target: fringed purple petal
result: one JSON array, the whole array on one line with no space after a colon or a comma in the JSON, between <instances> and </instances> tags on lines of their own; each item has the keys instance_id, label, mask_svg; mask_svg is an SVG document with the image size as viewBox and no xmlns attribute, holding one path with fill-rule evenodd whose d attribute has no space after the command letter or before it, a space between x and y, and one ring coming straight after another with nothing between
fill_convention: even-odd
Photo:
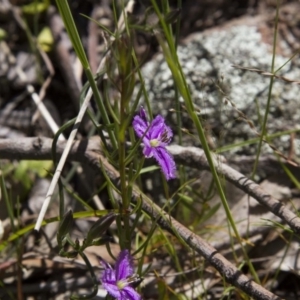
<instances>
[{"instance_id":1,"label":"fringed purple petal","mask_svg":"<svg viewBox=\"0 0 300 300\"><path fill-rule=\"evenodd\" d=\"M124 288L121 293L122 294L122 298L120 299L129 300L141 300L141 296L130 286L128 286Z\"/></svg>"},{"instance_id":2,"label":"fringed purple petal","mask_svg":"<svg viewBox=\"0 0 300 300\"><path fill-rule=\"evenodd\" d=\"M122 279L125 279L130 276L133 275L133 271L134 273L132 258L128 250L126 249L121 251L118 258L116 262L115 268L116 272L116 280L118 281Z\"/></svg>"},{"instance_id":3,"label":"fringed purple petal","mask_svg":"<svg viewBox=\"0 0 300 300\"><path fill-rule=\"evenodd\" d=\"M113 269L110 264L105 261L102 257L100 257L100 261L104 268L107 269Z\"/></svg>"},{"instance_id":4,"label":"fringed purple petal","mask_svg":"<svg viewBox=\"0 0 300 300\"><path fill-rule=\"evenodd\" d=\"M153 155L156 160L161 167L162 170L165 175L166 179L168 180L176 177L175 170L176 172L176 166L173 158L164 147L158 147L154 149L153 150Z\"/></svg>"},{"instance_id":5,"label":"fringed purple petal","mask_svg":"<svg viewBox=\"0 0 300 300\"><path fill-rule=\"evenodd\" d=\"M141 108L139 116L135 116L133 122L133 127L138 137L140 138L144 135L143 140L144 146L143 153L146 158L154 157L157 161L161 168L167 180L175 178L176 166L172 156L168 153L165 147L169 144L173 135L171 128L165 124L165 121L163 117L159 115L154 118L150 124L147 120L145 109Z\"/></svg>"},{"instance_id":6,"label":"fringed purple petal","mask_svg":"<svg viewBox=\"0 0 300 300\"><path fill-rule=\"evenodd\" d=\"M118 299L119 299L120 295L121 295L116 283L116 277L115 270L109 269L105 269L102 276L101 281L104 289L112 296Z\"/></svg>"},{"instance_id":7,"label":"fringed purple petal","mask_svg":"<svg viewBox=\"0 0 300 300\"><path fill-rule=\"evenodd\" d=\"M105 260L101 259L101 261L105 269L102 275L101 281L104 289L113 297L118 300L141 300L141 296L137 293L127 280L128 278L132 276L134 271L132 258L129 252L130 251L126 249L121 251L116 262L114 270Z\"/></svg>"},{"instance_id":8,"label":"fringed purple petal","mask_svg":"<svg viewBox=\"0 0 300 300\"><path fill-rule=\"evenodd\" d=\"M143 152L144 156L147 158L151 158L153 155L153 151L154 151L152 147L150 146L144 145Z\"/></svg>"},{"instance_id":9,"label":"fringed purple petal","mask_svg":"<svg viewBox=\"0 0 300 300\"><path fill-rule=\"evenodd\" d=\"M144 135L148 128L149 124L143 119L140 116L136 115L133 120L132 124L135 131L138 137L140 138Z\"/></svg>"},{"instance_id":10,"label":"fringed purple petal","mask_svg":"<svg viewBox=\"0 0 300 300\"><path fill-rule=\"evenodd\" d=\"M164 133L164 126L165 128L164 120L162 116L159 115L155 117L151 123L150 126L148 133L150 141L151 140L156 139L160 140L161 135Z\"/></svg>"},{"instance_id":11,"label":"fringed purple petal","mask_svg":"<svg viewBox=\"0 0 300 300\"><path fill-rule=\"evenodd\" d=\"M140 116L147 124L148 122L145 109L141 106L140 111Z\"/></svg>"},{"instance_id":12,"label":"fringed purple petal","mask_svg":"<svg viewBox=\"0 0 300 300\"><path fill-rule=\"evenodd\" d=\"M111 284L116 283L116 277L115 270L109 269L105 269L102 275L102 283L107 283Z\"/></svg>"}]
</instances>

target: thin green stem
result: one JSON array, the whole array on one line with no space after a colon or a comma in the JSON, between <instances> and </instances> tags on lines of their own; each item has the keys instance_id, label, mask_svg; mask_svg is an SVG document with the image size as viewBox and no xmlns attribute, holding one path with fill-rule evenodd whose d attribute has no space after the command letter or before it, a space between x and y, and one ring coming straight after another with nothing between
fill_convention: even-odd
<instances>
[{"instance_id":1,"label":"thin green stem","mask_svg":"<svg viewBox=\"0 0 300 300\"><path fill-rule=\"evenodd\" d=\"M213 151L216 153L220 153L228 151L234 148L239 148L243 146L254 144L259 142L260 137L255 138L245 141L241 142L230 145L224 146ZM300 130L299 128L294 128L296 129L292 129L284 131L274 133L266 136L266 140L270 141L278 137L280 137L286 135L290 135L290 134L299 132Z\"/></svg>"},{"instance_id":2,"label":"thin green stem","mask_svg":"<svg viewBox=\"0 0 300 300\"><path fill-rule=\"evenodd\" d=\"M268 98L265 112L263 122L260 139L259 140L258 148L255 162L254 164L252 173L251 178L253 179L254 176L256 172L262 147L263 139L266 138L267 131L266 127L268 118L268 116L270 109L272 92L274 79L274 76L270 76L270 81L268 93ZM279 17L279 4L280 0L277 0L277 4L275 20L274 36L273 41L273 51L272 56L271 71L274 75L275 65L276 50L277 38L278 29Z\"/></svg>"},{"instance_id":3,"label":"thin green stem","mask_svg":"<svg viewBox=\"0 0 300 300\"><path fill-rule=\"evenodd\" d=\"M1 251L10 243L16 240L26 234L30 232L35 226L34 222L33 224L28 225L25 227L16 231L8 237L8 239L0 242L0 251ZM109 212L113 212L117 214L119 214L119 210L115 209L111 210L102 210L84 211L73 213L73 218L76 219L92 217L99 217L107 215ZM56 217L51 218L47 219L43 219L42 226L55 222L58 222L62 219L58 216Z\"/></svg>"}]
</instances>

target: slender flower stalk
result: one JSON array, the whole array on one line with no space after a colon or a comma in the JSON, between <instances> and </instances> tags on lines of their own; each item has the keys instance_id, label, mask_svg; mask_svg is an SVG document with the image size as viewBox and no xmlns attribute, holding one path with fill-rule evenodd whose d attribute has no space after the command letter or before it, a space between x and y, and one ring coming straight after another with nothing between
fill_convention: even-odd
<instances>
[{"instance_id":1,"label":"slender flower stalk","mask_svg":"<svg viewBox=\"0 0 300 300\"><path fill-rule=\"evenodd\" d=\"M104 267L104 271L101 278L102 284L105 290L113 297L118 300L142 300L141 296L135 291L134 287L135 281L131 280L140 277L134 276L134 270L133 265L132 258L128 250L126 249L121 251L115 265L115 268L112 268L112 266L102 259L100 260Z\"/></svg>"},{"instance_id":2,"label":"slender flower stalk","mask_svg":"<svg viewBox=\"0 0 300 300\"><path fill-rule=\"evenodd\" d=\"M160 166L167 180L177 177L175 176L176 166L173 157L169 153L166 148L166 147L170 142L173 135L171 128L165 124L164 118L160 115L156 116L150 123L147 119L145 110L142 107L139 114L134 117L132 125L138 137L142 138L144 146L143 153L146 158L154 157Z\"/></svg>"}]
</instances>

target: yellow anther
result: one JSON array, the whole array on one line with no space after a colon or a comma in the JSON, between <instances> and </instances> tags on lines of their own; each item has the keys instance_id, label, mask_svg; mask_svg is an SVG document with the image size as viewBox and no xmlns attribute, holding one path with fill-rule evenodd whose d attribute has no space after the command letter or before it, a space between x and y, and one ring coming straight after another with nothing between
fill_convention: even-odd
<instances>
[{"instance_id":1,"label":"yellow anther","mask_svg":"<svg viewBox=\"0 0 300 300\"><path fill-rule=\"evenodd\" d=\"M155 147L159 146L160 143L159 140L155 139L151 140L150 139L150 143L151 147Z\"/></svg>"},{"instance_id":2,"label":"yellow anther","mask_svg":"<svg viewBox=\"0 0 300 300\"><path fill-rule=\"evenodd\" d=\"M123 280L119 280L117 283L117 286L119 290L121 290L127 286L129 284L127 282Z\"/></svg>"}]
</instances>

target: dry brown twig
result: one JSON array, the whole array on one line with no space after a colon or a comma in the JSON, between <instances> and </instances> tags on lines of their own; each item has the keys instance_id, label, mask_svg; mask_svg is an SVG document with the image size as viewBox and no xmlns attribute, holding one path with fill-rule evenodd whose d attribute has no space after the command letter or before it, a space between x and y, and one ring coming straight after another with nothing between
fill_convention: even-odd
<instances>
[{"instance_id":1,"label":"dry brown twig","mask_svg":"<svg viewBox=\"0 0 300 300\"><path fill-rule=\"evenodd\" d=\"M136 187L133 188L132 202L136 203L142 200L142 209L149 215L156 220L159 225L173 234L178 235L192 248L201 255L225 277L227 281L242 290L255 299L264 300L274 300L279 298L251 280L226 259L213 247L158 207L152 200L145 195ZM300 233L300 219L291 211L278 201L264 191L255 183L240 173L223 163L218 162L216 165L218 172L223 175L226 179L250 195L284 221L298 234ZM47 138L26 138L18 140L0 140L0 157L7 159L33 159L40 160L51 159L51 152L52 140ZM104 168L107 176L114 182L118 188L119 182L119 173L107 160L102 154L99 138L74 142L67 160L81 162L87 164L98 171ZM209 165L203 152L201 149L191 147L169 146L168 149L172 154L177 162L199 169L209 169ZM62 155L65 146L65 142L59 142L57 145L57 156Z\"/></svg>"},{"instance_id":2,"label":"dry brown twig","mask_svg":"<svg viewBox=\"0 0 300 300\"><path fill-rule=\"evenodd\" d=\"M283 81L289 83L300 85L300 81L294 80L283 76L277 75L273 73L262 70L255 68L248 67L244 67L236 65L232 65L232 67L239 69L248 71L257 73L267 77L273 77L275 78Z\"/></svg>"}]
</instances>

